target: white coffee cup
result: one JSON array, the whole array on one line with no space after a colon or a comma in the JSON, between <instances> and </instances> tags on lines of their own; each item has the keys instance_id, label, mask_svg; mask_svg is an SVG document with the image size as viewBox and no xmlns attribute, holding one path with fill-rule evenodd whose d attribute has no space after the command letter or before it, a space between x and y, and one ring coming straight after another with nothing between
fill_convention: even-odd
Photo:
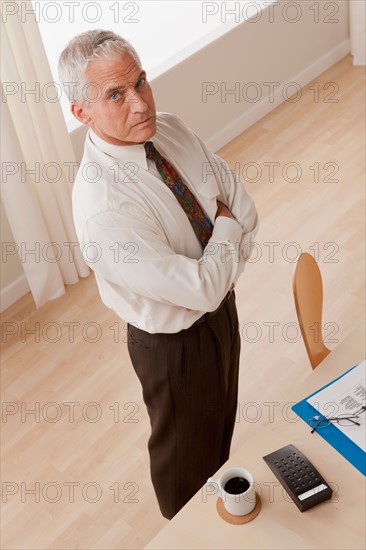
<instances>
[{"instance_id":1,"label":"white coffee cup","mask_svg":"<svg viewBox=\"0 0 366 550\"><path fill-rule=\"evenodd\" d=\"M212 477L207 480L207 484L214 484L217 488L217 492L223 502L225 509L231 514L237 516L241 516L249 514L255 507L256 503L256 495L253 475L244 468L237 467L226 470L219 479L212 478ZM228 492L228 490L233 490L240 491L241 486L244 490L236 494ZM248 482L246 483L242 481L243 477ZM241 477L241 480L236 479Z\"/></svg>"}]
</instances>

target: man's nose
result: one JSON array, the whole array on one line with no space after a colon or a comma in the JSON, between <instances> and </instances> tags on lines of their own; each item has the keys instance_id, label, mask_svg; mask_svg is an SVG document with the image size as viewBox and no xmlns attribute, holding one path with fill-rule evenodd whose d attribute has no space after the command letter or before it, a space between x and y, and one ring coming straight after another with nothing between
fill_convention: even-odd
<instances>
[{"instance_id":1,"label":"man's nose","mask_svg":"<svg viewBox=\"0 0 366 550\"><path fill-rule=\"evenodd\" d=\"M132 88L130 92L128 94L126 99L130 104L130 109L134 112L145 112L147 109L147 103L143 100L141 96L136 90Z\"/></svg>"}]
</instances>

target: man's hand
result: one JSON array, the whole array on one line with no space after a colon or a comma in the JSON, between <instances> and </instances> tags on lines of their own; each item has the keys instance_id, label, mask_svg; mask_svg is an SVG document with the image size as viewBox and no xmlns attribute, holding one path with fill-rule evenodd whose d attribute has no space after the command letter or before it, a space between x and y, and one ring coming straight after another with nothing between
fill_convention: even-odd
<instances>
[{"instance_id":1,"label":"man's hand","mask_svg":"<svg viewBox=\"0 0 366 550\"><path fill-rule=\"evenodd\" d=\"M235 219L235 218L228 208L221 202L218 199L217 201L217 210L216 214L215 219L219 216L224 216L230 218Z\"/></svg>"}]
</instances>

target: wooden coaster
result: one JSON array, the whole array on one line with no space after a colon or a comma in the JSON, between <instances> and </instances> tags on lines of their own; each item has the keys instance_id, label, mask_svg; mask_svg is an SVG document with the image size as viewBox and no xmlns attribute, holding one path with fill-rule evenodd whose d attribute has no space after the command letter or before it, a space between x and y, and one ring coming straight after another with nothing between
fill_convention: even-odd
<instances>
[{"instance_id":1,"label":"wooden coaster","mask_svg":"<svg viewBox=\"0 0 366 550\"><path fill-rule=\"evenodd\" d=\"M261 508L261 500L259 495L256 491L256 504L253 510L249 513L245 515L241 516L237 516L232 514L228 512L224 506L222 499L218 497L217 501L216 506L218 513L222 519L229 523L238 525L247 523L254 519L259 513Z\"/></svg>"}]
</instances>

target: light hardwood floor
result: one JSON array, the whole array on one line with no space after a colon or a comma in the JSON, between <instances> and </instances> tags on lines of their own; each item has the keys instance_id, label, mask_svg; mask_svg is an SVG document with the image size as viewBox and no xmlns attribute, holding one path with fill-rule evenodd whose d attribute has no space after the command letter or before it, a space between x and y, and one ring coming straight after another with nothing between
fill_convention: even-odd
<instances>
[{"instance_id":1,"label":"light hardwood floor","mask_svg":"<svg viewBox=\"0 0 366 550\"><path fill-rule=\"evenodd\" d=\"M94 278L90 277L69 288L64 296L36 310L29 293L3 314L2 383L3 415L2 420L2 548L7 549L107 549L142 548L167 521L160 515L150 480L147 447L149 423L137 378L130 364L125 341L125 324L103 306L99 298ZM278 410L275 395L286 390L290 406L293 387L300 384L310 367L297 325L292 295L292 277L294 261L300 250L314 254L319 263L324 283L324 332L327 345L332 349L364 316L364 244L365 224L364 201L364 68L352 66L352 56L347 56L315 80L320 91L319 102L315 100L313 85L307 85L297 103L285 102L218 152L243 174L247 189L255 199L261 223L252 258L238 284L236 293L241 326L242 344L239 407L232 447L235 451L260 422L271 422L280 414L293 421L290 409ZM273 179L267 163L275 163ZM339 90L331 97L333 86L334 82ZM33 408L37 414L24 414Z\"/></svg>"}]
</instances>

